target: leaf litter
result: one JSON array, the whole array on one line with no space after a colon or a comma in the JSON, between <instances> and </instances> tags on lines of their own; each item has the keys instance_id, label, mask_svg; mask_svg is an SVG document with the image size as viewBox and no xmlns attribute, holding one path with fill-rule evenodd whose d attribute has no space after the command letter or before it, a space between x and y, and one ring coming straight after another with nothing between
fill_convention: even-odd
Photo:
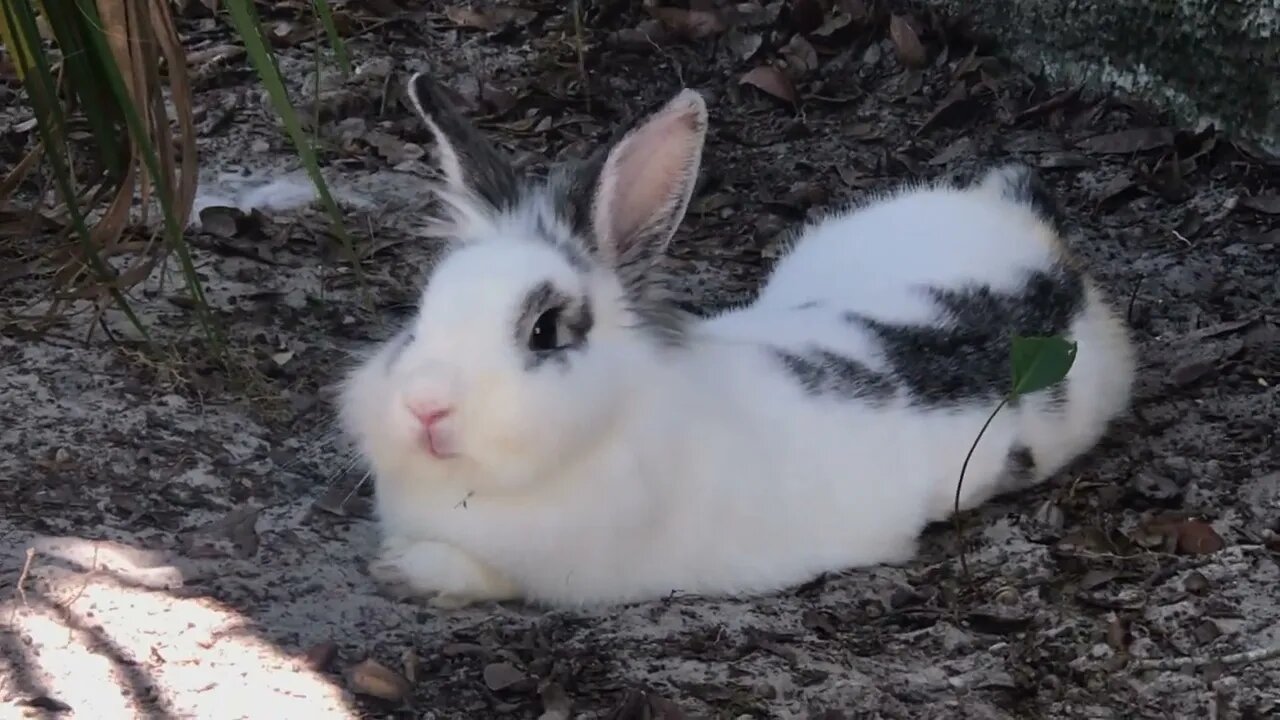
<instances>
[{"instance_id":1,"label":"leaf litter","mask_svg":"<svg viewBox=\"0 0 1280 720\"><path fill-rule=\"evenodd\" d=\"M455 4L409 23L389 4L339 5L355 61L379 67L351 81L324 74L317 132L334 140L327 158L365 231L363 261L373 272L375 313L360 308L343 262L325 255L325 231L310 209L209 204L192 239L218 305L244 354L262 360L254 374L221 378L193 358L158 361L104 348L69 349L4 324L0 352L24 385L0 390L23 435L2 437L0 476L29 478L23 485L1 485L25 510L0 521L14 548L41 533L122 533L204 564L172 602L204 596L247 616L262 635L324 681L356 692L349 715L374 714L403 702L448 716L577 717L831 716L856 710L891 717L1073 717L1106 706L1126 717L1195 716L1213 687L1229 713L1263 716L1276 710L1280 674L1258 643L1275 632L1278 534L1272 471L1280 362L1269 313L1278 303L1272 250L1280 162L1248 143L1175 129L1155 113L1078 88L1050 87L1010 66L938 15L860 1L584 3L580 38L568 3ZM505 146L524 158L588 148L683 84L709 92L714 119L700 191L671 255L688 308L702 313L748 299L789 227L807 215L908 181L971 175L985 163L1018 158L1038 166L1063 204L1073 246L1110 292L1125 298L1144 364L1135 409L1082 465L1047 486L992 503L969 522L970 562L981 583L956 582L954 537L945 529L925 534L920 558L907 566L837 573L790 593L749 601L672 600L602 613L493 608L439 615L378 597L363 569L374 547L367 486L342 452L316 431L330 420L322 394L345 357L404 318L436 250L416 235L429 139L395 93L409 69L435 70ZM197 81L210 160L219 170L278 171L289 164L272 117L252 102L233 39L195 2L183 30L206 47ZM312 98L305 3L264 9L270 27L283 27L282 59L297 98ZM35 287L18 277L0 289L6 307L32 300ZM3 246L4 260L21 260L42 250L29 236ZM9 159L32 130L11 122L0 155ZM1206 666L1218 657L1217 676L1186 679L1161 667ZM147 311L182 328L183 310L157 301ZM60 398L52 369L81 383L73 401ZM580 40L590 64L586 78L575 69ZM331 496L332 512L310 512L319 495ZM1221 618L1221 604L1235 606L1239 618ZM103 606L103 625L124 622Z\"/></svg>"}]
</instances>

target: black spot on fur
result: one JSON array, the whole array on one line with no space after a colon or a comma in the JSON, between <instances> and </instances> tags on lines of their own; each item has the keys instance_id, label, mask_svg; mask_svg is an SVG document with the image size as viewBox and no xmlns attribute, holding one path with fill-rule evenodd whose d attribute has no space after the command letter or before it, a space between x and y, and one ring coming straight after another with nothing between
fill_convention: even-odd
<instances>
[{"instance_id":1,"label":"black spot on fur","mask_svg":"<svg viewBox=\"0 0 1280 720\"><path fill-rule=\"evenodd\" d=\"M1005 462L1003 483L1008 485L1011 489L1025 487L1031 484L1035 477L1036 467L1036 462L1030 448L1022 445L1016 445L1010 449Z\"/></svg>"},{"instance_id":2,"label":"black spot on fur","mask_svg":"<svg viewBox=\"0 0 1280 720\"><path fill-rule=\"evenodd\" d=\"M405 329L398 334L392 341L391 350L386 359L386 368L390 369L398 358L402 355L404 351L411 343L413 339L413 334L411 330Z\"/></svg>"},{"instance_id":3,"label":"black spot on fur","mask_svg":"<svg viewBox=\"0 0 1280 720\"><path fill-rule=\"evenodd\" d=\"M896 385L889 377L871 369L859 361L839 355L824 349L811 349L803 353L775 348L769 349L810 397L835 396L841 399L866 401L878 405L883 405L892 399L896 393Z\"/></svg>"},{"instance_id":4,"label":"black spot on fur","mask_svg":"<svg viewBox=\"0 0 1280 720\"><path fill-rule=\"evenodd\" d=\"M846 322L866 328L878 339L896 378L906 385L914 405L947 406L1005 395L1012 379L1009 358L1012 336L1048 336L1064 334L1084 306L1084 280L1079 272L1063 264L1048 271L1033 271L1020 289L1010 293L998 293L989 286L974 286L950 289L930 288L926 290L939 309L936 324L889 324L857 313L845 313Z\"/></svg>"},{"instance_id":5,"label":"black spot on fur","mask_svg":"<svg viewBox=\"0 0 1280 720\"><path fill-rule=\"evenodd\" d=\"M594 324L594 317L590 304L584 299L575 299L554 287L550 282L544 282L534 287L526 296L521 306L515 327L513 339L517 349L524 356L526 369L534 369L551 360L562 366L568 366L568 353L586 348L588 335ZM560 335L561 347L548 351L533 351L528 348L529 335L541 314L558 307L561 311L557 330Z\"/></svg>"},{"instance_id":6,"label":"black spot on fur","mask_svg":"<svg viewBox=\"0 0 1280 720\"><path fill-rule=\"evenodd\" d=\"M1064 217L1058 202L1048 190L1037 173L1026 165L1011 165L995 171L1003 173L1003 196L1012 201L1030 208L1060 236L1065 236Z\"/></svg>"},{"instance_id":7,"label":"black spot on fur","mask_svg":"<svg viewBox=\"0 0 1280 720\"><path fill-rule=\"evenodd\" d=\"M618 258L611 269L616 272L626 294L624 298L636 321L634 328L647 334L663 345L675 347L684 345L691 320L689 315L676 305L670 295L670 278L665 270L663 254L655 251L662 244L638 239L627 246L632 250ZM610 142L586 159L567 161L552 171L548 179L547 187L554 205L579 242L575 248L598 260L599 242L595 231L593 211L596 189L613 142ZM618 131L615 141L625 133Z\"/></svg>"},{"instance_id":8,"label":"black spot on fur","mask_svg":"<svg viewBox=\"0 0 1280 720\"><path fill-rule=\"evenodd\" d=\"M440 130L458 157L465 184L475 197L498 211L510 210L520 202L525 179L517 172L507 156L491 143L455 106L440 85L425 76L415 76L413 89L423 112Z\"/></svg>"}]
</instances>

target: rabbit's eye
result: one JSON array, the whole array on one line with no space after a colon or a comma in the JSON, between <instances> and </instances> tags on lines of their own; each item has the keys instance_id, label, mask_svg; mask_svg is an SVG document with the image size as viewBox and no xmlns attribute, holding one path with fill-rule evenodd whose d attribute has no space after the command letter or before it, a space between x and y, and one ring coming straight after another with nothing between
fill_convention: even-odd
<instances>
[{"instance_id":1,"label":"rabbit's eye","mask_svg":"<svg viewBox=\"0 0 1280 720\"><path fill-rule=\"evenodd\" d=\"M529 337L528 345L530 350L537 352L545 352L559 349L560 345L558 334L561 308L553 308L542 313L535 322Z\"/></svg>"}]
</instances>

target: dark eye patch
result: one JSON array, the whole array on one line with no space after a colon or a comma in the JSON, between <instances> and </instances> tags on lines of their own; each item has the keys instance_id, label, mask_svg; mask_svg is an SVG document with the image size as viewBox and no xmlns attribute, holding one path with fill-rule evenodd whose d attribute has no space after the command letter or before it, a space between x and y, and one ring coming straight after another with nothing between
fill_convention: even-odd
<instances>
[{"instance_id":1,"label":"dark eye patch","mask_svg":"<svg viewBox=\"0 0 1280 720\"><path fill-rule=\"evenodd\" d=\"M412 330L404 330L397 335L392 341L392 348L386 360L387 367L390 368L401 355L404 351L414 341L415 336Z\"/></svg>"},{"instance_id":2,"label":"dark eye patch","mask_svg":"<svg viewBox=\"0 0 1280 720\"><path fill-rule=\"evenodd\" d=\"M514 342L526 358L526 367L531 368L539 366L549 359L566 360L566 351L583 348L594 321L589 303L583 298L575 298L553 286L550 282L543 282L533 288L523 300L515 327Z\"/></svg>"}]
</instances>

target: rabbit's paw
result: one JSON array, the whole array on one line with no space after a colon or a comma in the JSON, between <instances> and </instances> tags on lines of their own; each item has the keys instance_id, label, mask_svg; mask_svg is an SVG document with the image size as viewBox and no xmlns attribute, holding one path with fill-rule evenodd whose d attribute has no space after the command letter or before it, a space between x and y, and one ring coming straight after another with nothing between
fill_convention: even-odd
<instances>
[{"instance_id":1,"label":"rabbit's paw","mask_svg":"<svg viewBox=\"0 0 1280 720\"><path fill-rule=\"evenodd\" d=\"M517 588L497 572L453 546L444 543L428 541L390 540L384 543L380 556L369 567L370 572L384 594L399 601L423 601L432 606L444 609L460 608L476 602L508 600L518 596Z\"/></svg>"}]
</instances>

